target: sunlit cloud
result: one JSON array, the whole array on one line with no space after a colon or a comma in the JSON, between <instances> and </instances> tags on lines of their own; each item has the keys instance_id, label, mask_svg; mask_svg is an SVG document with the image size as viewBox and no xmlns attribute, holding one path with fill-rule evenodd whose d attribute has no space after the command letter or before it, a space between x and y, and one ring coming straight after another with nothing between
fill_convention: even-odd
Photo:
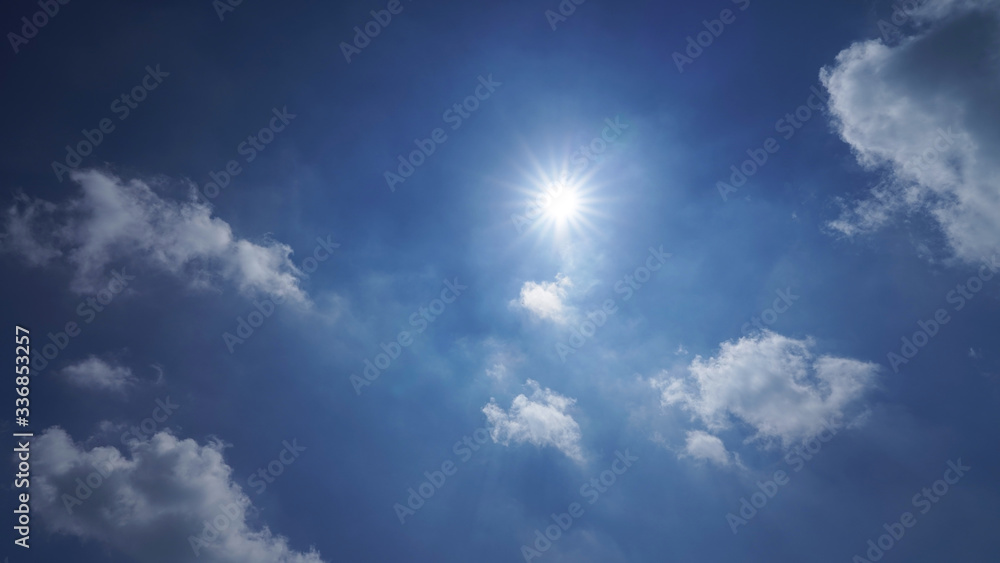
<instances>
[{"instance_id":1,"label":"sunlit cloud","mask_svg":"<svg viewBox=\"0 0 1000 563\"><path fill-rule=\"evenodd\" d=\"M526 384L532 395L519 394L513 401L509 410L505 411L492 399L482 410L488 420L492 437L495 442L505 445L527 443L537 446L553 446L575 461L582 462L581 433L579 425L567 411L576 401L551 390L541 388L537 382L529 379Z\"/></svg>"},{"instance_id":2,"label":"sunlit cloud","mask_svg":"<svg viewBox=\"0 0 1000 563\"><path fill-rule=\"evenodd\" d=\"M549 320L561 324L567 322L571 315L571 308L565 304L568 288L572 287L572 281L567 276L557 275L556 280L552 282L540 282L529 281L525 282L520 291L519 299L509 302L512 308L525 310L537 318Z\"/></svg>"}]
</instances>

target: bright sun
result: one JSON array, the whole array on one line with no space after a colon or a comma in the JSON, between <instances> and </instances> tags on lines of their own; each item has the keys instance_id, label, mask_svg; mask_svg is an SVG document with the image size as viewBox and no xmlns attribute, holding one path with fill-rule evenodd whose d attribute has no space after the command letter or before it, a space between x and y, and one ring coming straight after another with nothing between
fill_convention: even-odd
<instances>
[{"instance_id":1,"label":"bright sun","mask_svg":"<svg viewBox=\"0 0 1000 563\"><path fill-rule=\"evenodd\" d=\"M566 172L559 174L547 173L540 168L531 175L525 185L517 186L517 190L525 195L523 213L510 215L520 233L526 227L531 230L553 236L558 241L595 228L592 219L603 214L595 205L597 201L593 196L596 187L590 184L587 176L573 176Z\"/></svg>"},{"instance_id":2,"label":"bright sun","mask_svg":"<svg viewBox=\"0 0 1000 563\"><path fill-rule=\"evenodd\" d=\"M554 195L546 208L546 213L553 219L560 221L567 221L573 219L578 213L580 206L579 198L575 192L569 187L564 185L561 190Z\"/></svg>"}]
</instances>

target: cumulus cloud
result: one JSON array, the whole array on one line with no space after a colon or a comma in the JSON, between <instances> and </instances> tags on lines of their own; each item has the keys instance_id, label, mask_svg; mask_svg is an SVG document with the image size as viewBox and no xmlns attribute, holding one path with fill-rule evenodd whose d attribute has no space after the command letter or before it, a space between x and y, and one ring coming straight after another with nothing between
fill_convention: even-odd
<instances>
[{"instance_id":1,"label":"cumulus cloud","mask_svg":"<svg viewBox=\"0 0 1000 563\"><path fill-rule=\"evenodd\" d=\"M564 302L567 296L567 288L572 287L570 278L559 274L554 282L543 282L539 283L532 281L525 282L520 291L520 300L514 300L510 302L511 307L524 309L542 319L547 319L557 323L565 323L569 318L570 309Z\"/></svg>"},{"instance_id":2,"label":"cumulus cloud","mask_svg":"<svg viewBox=\"0 0 1000 563\"><path fill-rule=\"evenodd\" d=\"M525 384L531 392L530 397L523 394L516 396L509 410L505 411L492 399L482 410L486 415L493 441L504 445L528 443L538 446L554 446L576 462L583 462L580 426L567 411L576 401L561 395L547 388L542 389L537 382L529 379Z\"/></svg>"},{"instance_id":3,"label":"cumulus cloud","mask_svg":"<svg viewBox=\"0 0 1000 563\"><path fill-rule=\"evenodd\" d=\"M123 392L137 381L131 369L119 365L115 365L95 356L91 356L86 359L63 368L60 372L67 378L69 382L77 386L117 392Z\"/></svg>"},{"instance_id":4,"label":"cumulus cloud","mask_svg":"<svg viewBox=\"0 0 1000 563\"><path fill-rule=\"evenodd\" d=\"M322 563L320 555L314 551L304 553L292 550L284 537L273 535L267 527L251 528L246 514L252 507L249 499L231 479L232 469L225 463L220 444L199 445L193 440L181 440L163 431L143 441L131 441L127 458L117 448L106 446L89 448L76 444L64 430L54 426L37 438L32 451L33 471L32 508L51 531L99 542L141 563ZM198 541L211 536L204 531L209 522L218 536L204 543Z\"/></svg>"},{"instance_id":5,"label":"cumulus cloud","mask_svg":"<svg viewBox=\"0 0 1000 563\"><path fill-rule=\"evenodd\" d=\"M684 457L689 457L701 461L707 461L723 467L729 466L734 464L741 465L738 455L729 452L720 438L700 430L694 430L687 433L685 446L680 455Z\"/></svg>"},{"instance_id":6,"label":"cumulus cloud","mask_svg":"<svg viewBox=\"0 0 1000 563\"><path fill-rule=\"evenodd\" d=\"M821 79L831 95L830 107L838 133L851 147L861 165L884 174L884 179L863 198L841 201L845 211L828 226L846 236L870 233L906 214L925 215L938 225L958 258L976 262L993 252L1000 237L1000 192L996 183L1000 175L1000 58L1000 4L994 1L953 0L927 3L909 14L919 32L891 46L879 40L857 42L839 54L834 64L821 70Z\"/></svg>"},{"instance_id":7,"label":"cumulus cloud","mask_svg":"<svg viewBox=\"0 0 1000 563\"><path fill-rule=\"evenodd\" d=\"M58 258L64 258L76 271L70 288L79 293L92 293L106 285L109 265L120 260L139 260L144 264L185 278L194 285L212 284L214 279L226 280L248 295L259 292L303 302L306 296L299 286L302 274L290 260L291 247L278 243L257 244L235 237L228 223L212 215L211 206L197 201L174 201L161 198L148 183L137 179L126 181L101 171L74 171L70 177L81 187L82 195L59 205L21 195L6 212L0 244L4 250L19 254L33 265L45 265Z\"/></svg>"},{"instance_id":8,"label":"cumulus cloud","mask_svg":"<svg viewBox=\"0 0 1000 563\"><path fill-rule=\"evenodd\" d=\"M688 368L690 378L667 377L653 381L653 385L661 391L663 405L678 405L690 411L711 430L727 429L735 420L747 425L756 432L752 439L767 441L778 440L785 446L817 435L824 427L824 423L857 408L861 398L874 384L879 369L877 365L856 360L829 356L815 356L811 350L815 344L810 340L797 340L767 331L722 344L718 356L706 360L697 355Z\"/></svg>"}]
</instances>

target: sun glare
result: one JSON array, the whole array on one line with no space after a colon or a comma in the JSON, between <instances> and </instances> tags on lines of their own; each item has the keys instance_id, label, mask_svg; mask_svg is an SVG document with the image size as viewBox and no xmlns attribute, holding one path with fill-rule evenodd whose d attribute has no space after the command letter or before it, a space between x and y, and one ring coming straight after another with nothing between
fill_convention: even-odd
<instances>
[{"instance_id":1,"label":"sun glare","mask_svg":"<svg viewBox=\"0 0 1000 563\"><path fill-rule=\"evenodd\" d=\"M595 201L591 195L594 187L588 186L586 177L574 178L565 173L560 174L556 180L553 174L538 173L532 187L524 190L528 196L524 213L520 217L521 223L515 223L519 229L526 227L530 229L549 233L559 240L594 228L591 219L597 212L594 206Z\"/></svg>"},{"instance_id":2,"label":"sun glare","mask_svg":"<svg viewBox=\"0 0 1000 563\"><path fill-rule=\"evenodd\" d=\"M509 186L520 195L512 204L518 210L510 214L511 221L519 233L531 232L540 236L538 240L562 244L581 236L588 236L599 229L594 219L607 219L602 205L608 199L597 196L602 187L593 177L598 167L592 167L586 171L570 171L570 163L555 158L546 165L540 162L529 151L528 156L532 167L520 171L524 174L519 182Z\"/></svg>"},{"instance_id":3,"label":"sun glare","mask_svg":"<svg viewBox=\"0 0 1000 563\"><path fill-rule=\"evenodd\" d=\"M568 221L576 217L580 207L578 195L568 186L563 185L560 189L553 194L546 208L546 214L553 219L557 221Z\"/></svg>"}]
</instances>

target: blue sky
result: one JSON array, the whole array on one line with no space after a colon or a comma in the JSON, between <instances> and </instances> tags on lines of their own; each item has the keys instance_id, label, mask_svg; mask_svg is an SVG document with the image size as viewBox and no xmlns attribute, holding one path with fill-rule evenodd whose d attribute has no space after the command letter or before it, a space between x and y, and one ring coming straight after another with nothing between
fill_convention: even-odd
<instances>
[{"instance_id":1,"label":"blue sky","mask_svg":"<svg viewBox=\"0 0 1000 563\"><path fill-rule=\"evenodd\" d=\"M11 511L30 492L29 550L8 541L9 561L211 562L456 561L986 561L996 559L998 338L1000 274L1000 6L988 0L810 3L722 0L715 2L383 2L323 5L220 1L194 4L11 2L2 9L8 49L3 58L7 142L0 158L5 195L0 241L7 325L30 330L30 422L20 427L12 410L0 418L6 432L30 432L30 488L17 484L18 454L9 457Z\"/></svg>"}]
</instances>

